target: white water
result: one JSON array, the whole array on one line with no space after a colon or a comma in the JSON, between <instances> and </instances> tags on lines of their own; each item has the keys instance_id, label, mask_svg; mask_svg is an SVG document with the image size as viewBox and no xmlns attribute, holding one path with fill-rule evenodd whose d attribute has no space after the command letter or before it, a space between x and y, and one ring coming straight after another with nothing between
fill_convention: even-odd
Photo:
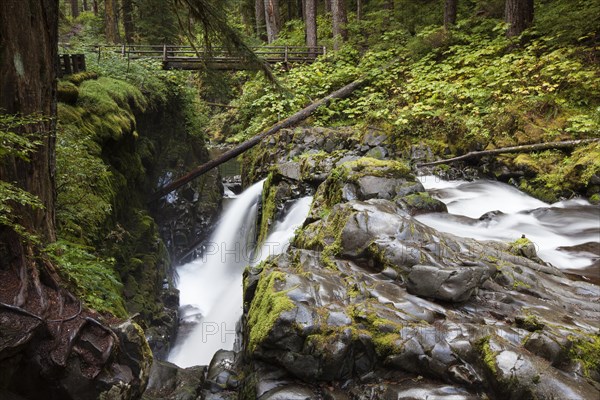
<instances>
[{"instance_id":1,"label":"white water","mask_svg":"<svg viewBox=\"0 0 600 400\"><path fill-rule=\"evenodd\" d=\"M256 219L257 205L263 183L262 181L249 188L233 201L223 216L200 258L178 268L180 297L180 323L195 325L189 334L179 335L177 342L170 354L168 360L183 368L198 365L208 365L217 349L233 349L236 335L236 324L242 314L242 272L246 265L258 263L273 254L279 254L287 248L296 228L302 223L308 214L312 197L305 197L295 202L282 221L275 223L260 252L255 253L252 244Z\"/></svg>"},{"instance_id":2,"label":"white water","mask_svg":"<svg viewBox=\"0 0 600 400\"><path fill-rule=\"evenodd\" d=\"M180 324L187 325L191 324L195 325L187 335L183 334L178 335L177 341L167 360L183 368L196 365L208 365L215 352L220 349L232 349L235 339L235 327L242 310L242 271L251 258L252 249L249 244L255 224L258 201L262 191L263 181L253 185L233 200L219 222L210 240L205 246L201 257L177 268L180 297Z\"/></svg>"},{"instance_id":3,"label":"white water","mask_svg":"<svg viewBox=\"0 0 600 400\"><path fill-rule=\"evenodd\" d=\"M294 236L295 231L304 221L309 212L312 201L312 197L308 196L297 200L290 209L283 220L275 223L270 234L267 237L260 250L256 252L255 257L256 257L255 264L265 260L269 256L284 253L289 245L291 240Z\"/></svg>"},{"instance_id":4,"label":"white water","mask_svg":"<svg viewBox=\"0 0 600 400\"><path fill-rule=\"evenodd\" d=\"M594 206L582 199L564 201L550 205L526 195L513 187L499 182L481 180L473 182L459 181L444 181L432 176L424 176L419 179L432 196L446 203L449 214L439 213L419 215L418 220L438 230L464 237L469 237L482 240L497 240L508 242L516 240L523 234L535 243L540 258L560 268L567 269L580 269L590 266L596 256L590 253L582 252L577 253L562 251L557 248L592 242L600 244L600 207ZM485 213L498 210L502 213L483 220L478 219Z\"/></svg>"}]
</instances>

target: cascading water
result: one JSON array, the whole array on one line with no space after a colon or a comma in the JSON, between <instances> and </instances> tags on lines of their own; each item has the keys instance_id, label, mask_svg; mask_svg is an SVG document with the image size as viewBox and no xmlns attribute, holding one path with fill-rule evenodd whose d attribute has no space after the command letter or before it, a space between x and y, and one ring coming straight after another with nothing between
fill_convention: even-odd
<instances>
[{"instance_id":1,"label":"cascading water","mask_svg":"<svg viewBox=\"0 0 600 400\"><path fill-rule=\"evenodd\" d=\"M459 181L444 181L432 176L424 176L419 179L432 196L446 203L449 213L440 213L420 215L417 220L438 230L464 237L469 237L482 240L496 240L511 242L525 234L536 246L539 257L561 269L573 271L589 268L594 262L598 263L598 254L586 250L600 247L600 208L582 199L563 201L550 205L526 195L513 187L499 182L483 180L473 182Z\"/></svg>"},{"instance_id":2,"label":"cascading water","mask_svg":"<svg viewBox=\"0 0 600 400\"><path fill-rule=\"evenodd\" d=\"M168 360L182 367L198 365L207 365L216 351L220 349L231 349L235 340L235 325L241 313L242 301L242 270L249 262L253 250L250 246L253 236L258 203L264 180L250 187L232 202L220 221L210 240L204 247L201 257L177 268L178 277L178 288L180 292L180 327L176 344L170 354ZM189 331L185 332L187 326Z\"/></svg>"},{"instance_id":3,"label":"cascading water","mask_svg":"<svg viewBox=\"0 0 600 400\"><path fill-rule=\"evenodd\" d=\"M289 210L284 219L273 226L272 230L259 250L257 249L255 256L255 264L264 261L270 255L282 254L287 249L296 229L303 223L307 216L312 202L312 197L308 196L297 200Z\"/></svg>"},{"instance_id":4,"label":"cascading water","mask_svg":"<svg viewBox=\"0 0 600 400\"><path fill-rule=\"evenodd\" d=\"M180 328L176 344L167 359L181 367L209 364L215 352L220 349L233 349L236 335L236 324L242 314L242 272L246 265L258 263L270 255L282 253L288 245L296 229L305 219L310 207L311 197L302 198L295 202L282 221L276 223L259 252L253 249L254 230L258 203L264 181L260 181L246 190L229 205L210 240L205 246L201 257L178 268L180 297Z\"/></svg>"}]
</instances>

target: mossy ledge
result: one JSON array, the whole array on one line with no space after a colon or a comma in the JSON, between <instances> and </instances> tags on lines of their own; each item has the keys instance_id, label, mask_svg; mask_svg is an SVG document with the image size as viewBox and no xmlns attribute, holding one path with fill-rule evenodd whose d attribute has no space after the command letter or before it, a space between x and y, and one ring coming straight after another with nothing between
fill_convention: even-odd
<instances>
[{"instance_id":1,"label":"mossy ledge","mask_svg":"<svg viewBox=\"0 0 600 400\"><path fill-rule=\"evenodd\" d=\"M279 291L285 282L286 274L280 271L264 271L259 281L256 292L248 313L248 320L247 324L249 331L249 338L248 349L251 353L254 352L258 345L265 340L282 313L294 309L295 305L288 297L285 291Z\"/></svg>"}]
</instances>

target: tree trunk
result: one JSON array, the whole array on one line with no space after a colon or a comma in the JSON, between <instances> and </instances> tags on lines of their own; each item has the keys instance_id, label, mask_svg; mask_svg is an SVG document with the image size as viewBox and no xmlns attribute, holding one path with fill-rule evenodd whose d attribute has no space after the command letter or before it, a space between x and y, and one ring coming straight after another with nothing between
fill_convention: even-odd
<instances>
[{"instance_id":1,"label":"tree trunk","mask_svg":"<svg viewBox=\"0 0 600 400\"><path fill-rule=\"evenodd\" d=\"M1 0L0 5L0 113L27 115L38 113L48 118L38 123L22 127L22 135L38 134L41 145L31 154L29 162L16 158L0 159L0 179L9 182L15 182L18 187L38 197L44 206L44 210L33 210L28 207L18 208L19 222L27 230L40 236L43 242L55 241L54 188L55 163L54 158L56 101L55 101L58 55L58 0L33 1L15 0ZM21 244L16 233L3 225L0 229L0 243L11 243L7 250L12 253L12 257L1 256L0 264L13 258L22 259L26 251Z\"/></svg>"},{"instance_id":2,"label":"tree trunk","mask_svg":"<svg viewBox=\"0 0 600 400\"><path fill-rule=\"evenodd\" d=\"M508 147L481 151L475 151L456 157L444 160L440 160L426 163L418 164L417 167L430 166L460 161L471 158L478 158L489 155L528 152L552 149L556 149L571 148L583 144L591 143L600 141L600 139L590 139L574 140L558 142L541 143Z\"/></svg>"},{"instance_id":3,"label":"tree trunk","mask_svg":"<svg viewBox=\"0 0 600 400\"><path fill-rule=\"evenodd\" d=\"M356 17L357 21L361 21L362 19L362 0L357 0L356 3Z\"/></svg>"},{"instance_id":4,"label":"tree trunk","mask_svg":"<svg viewBox=\"0 0 600 400\"><path fill-rule=\"evenodd\" d=\"M281 20L280 11L279 7L278 0L264 0L265 12L266 27L267 31L267 37L268 43L272 43L277 37L279 33L281 25Z\"/></svg>"},{"instance_id":5,"label":"tree trunk","mask_svg":"<svg viewBox=\"0 0 600 400\"><path fill-rule=\"evenodd\" d=\"M118 6L117 5L117 0L105 0L105 34L107 42L112 43L119 43L120 41L118 28L117 15Z\"/></svg>"},{"instance_id":6,"label":"tree trunk","mask_svg":"<svg viewBox=\"0 0 600 400\"><path fill-rule=\"evenodd\" d=\"M128 44L132 44L135 31L133 17L133 7L132 0L123 0L122 4L123 16L123 22L125 38L125 42Z\"/></svg>"},{"instance_id":7,"label":"tree trunk","mask_svg":"<svg viewBox=\"0 0 600 400\"><path fill-rule=\"evenodd\" d=\"M79 3L78 5L79 0L70 0L71 6L71 14L73 18L77 18L79 15Z\"/></svg>"},{"instance_id":8,"label":"tree trunk","mask_svg":"<svg viewBox=\"0 0 600 400\"><path fill-rule=\"evenodd\" d=\"M524 30L530 26L533 21L534 13L534 4L533 0L506 0L505 7L505 20L509 25L507 36L512 37L520 35Z\"/></svg>"},{"instance_id":9,"label":"tree trunk","mask_svg":"<svg viewBox=\"0 0 600 400\"><path fill-rule=\"evenodd\" d=\"M332 4L331 6L332 0L324 0L325 10L326 14L327 13L331 12L332 8Z\"/></svg>"},{"instance_id":10,"label":"tree trunk","mask_svg":"<svg viewBox=\"0 0 600 400\"><path fill-rule=\"evenodd\" d=\"M383 22L385 27L389 26L392 14L393 14L394 6L394 1L392 0L385 0L384 4L383 5L383 9L386 10L386 11Z\"/></svg>"},{"instance_id":11,"label":"tree trunk","mask_svg":"<svg viewBox=\"0 0 600 400\"><path fill-rule=\"evenodd\" d=\"M265 138L274 134L282 129L291 127L302 121L310 116L319 108L328 104L332 99L339 98L345 98L364 83L367 79L358 79L323 98L312 103L308 106L282 121L279 122L267 130L232 149L224 153L220 156L196 168L187 174L162 188L153 194L150 201L157 200L201 175L225 162L238 156L258 144Z\"/></svg>"},{"instance_id":12,"label":"tree trunk","mask_svg":"<svg viewBox=\"0 0 600 400\"><path fill-rule=\"evenodd\" d=\"M332 22L332 31L334 43L333 44L334 50L337 50L341 47L342 43L346 41L348 36L346 28L347 20L346 9L345 4L345 0L331 0Z\"/></svg>"},{"instance_id":13,"label":"tree trunk","mask_svg":"<svg viewBox=\"0 0 600 400\"><path fill-rule=\"evenodd\" d=\"M255 0L255 9L256 31L256 37L264 41L268 40L267 39L265 33L265 7L264 0Z\"/></svg>"},{"instance_id":14,"label":"tree trunk","mask_svg":"<svg viewBox=\"0 0 600 400\"><path fill-rule=\"evenodd\" d=\"M297 12L299 16L302 20L305 20L305 0L297 0L296 5L297 3Z\"/></svg>"},{"instance_id":15,"label":"tree trunk","mask_svg":"<svg viewBox=\"0 0 600 400\"><path fill-rule=\"evenodd\" d=\"M305 19L306 45L309 47L317 47L317 37L316 4L316 0L305 0Z\"/></svg>"},{"instance_id":16,"label":"tree trunk","mask_svg":"<svg viewBox=\"0 0 600 400\"><path fill-rule=\"evenodd\" d=\"M444 15L444 25L447 29L448 28L456 23L457 13L457 4L458 0L446 0L445 2Z\"/></svg>"},{"instance_id":17,"label":"tree trunk","mask_svg":"<svg viewBox=\"0 0 600 400\"><path fill-rule=\"evenodd\" d=\"M98 0L92 0L93 14L96 16L98 16L99 11L98 6Z\"/></svg>"},{"instance_id":18,"label":"tree trunk","mask_svg":"<svg viewBox=\"0 0 600 400\"><path fill-rule=\"evenodd\" d=\"M88 4L87 0L83 0L82 11L89 11Z\"/></svg>"}]
</instances>

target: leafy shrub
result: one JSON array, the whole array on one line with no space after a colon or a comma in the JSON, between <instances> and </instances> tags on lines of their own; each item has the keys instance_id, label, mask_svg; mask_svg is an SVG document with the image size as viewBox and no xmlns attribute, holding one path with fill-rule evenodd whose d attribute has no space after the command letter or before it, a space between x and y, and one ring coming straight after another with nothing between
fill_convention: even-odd
<instances>
[{"instance_id":1,"label":"leafy shrub","mask_svg":"<svg viewBox=\"0 0 600 400\"><path fill-rule=\"evenodd\" d=\"M108 313L120 317L126 317L126 313L121 292L123 286L113 271L114 259L104 259L93 255L91 248L61 240L47 246L47 252L58 266L58 272L73 293L82 299L86 306L98 311Z\"/></svg>"}]
</instances>

